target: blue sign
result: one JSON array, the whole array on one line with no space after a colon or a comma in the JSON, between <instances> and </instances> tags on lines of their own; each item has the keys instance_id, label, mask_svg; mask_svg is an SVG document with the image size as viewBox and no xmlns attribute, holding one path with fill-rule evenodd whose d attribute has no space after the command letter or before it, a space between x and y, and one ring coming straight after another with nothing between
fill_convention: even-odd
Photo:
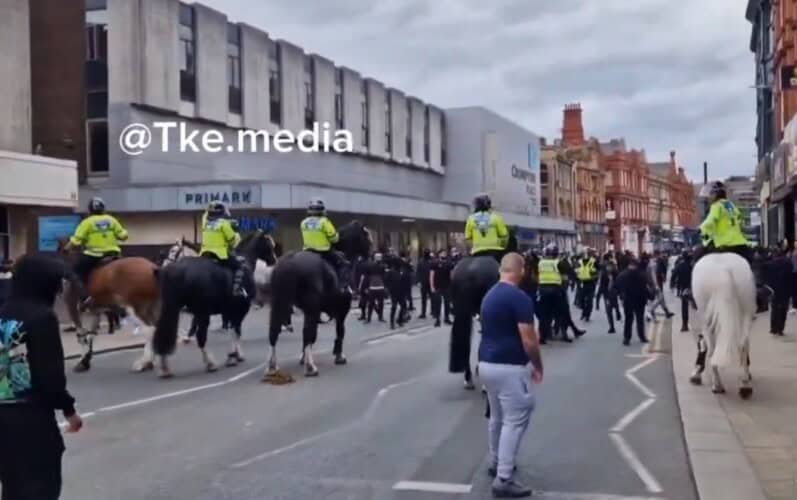
<instances>
[{"instance_id":1,"label":"blue sign","mask_svg":"<svg viewBox=\"0 0 797 500\"><path fill-rule=\"evenodd\" d=\"M38 219L38 250L52 252L57 251L58 247L58 240L64 238L69 238L74 232L81 220L80 215L68 215L64 216L43 216Z\"/></svg>"},{"instance_id":2,"label":"blue sign","mask_svg":"<svg viewBox=\"0 0 797 500\"><path fill-rule=\"evenodd\" d=\"M234 219L238 222L238 229L242 232L248 232L260 229L267 233L273 233L277 227L277 222L273 219L265 217L255 217L241 216Z\"/></svg>"}]
</instances>

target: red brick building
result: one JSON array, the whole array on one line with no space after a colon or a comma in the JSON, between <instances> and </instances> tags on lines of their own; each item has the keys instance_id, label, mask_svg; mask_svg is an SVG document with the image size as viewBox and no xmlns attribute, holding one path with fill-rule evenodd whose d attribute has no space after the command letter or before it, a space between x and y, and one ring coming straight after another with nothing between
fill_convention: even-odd
<instances>
[{"instance_id":1,"label":"red brick building","mask_svg":"<svg viewBox=\"0 0 797 500\"><path fill-rule=\"evenodd\" d=\"M601 143L602 165L606 173L606 199L609 239L614 248L620 250L629 250L637 254L651 249L649 222L650 218L649 171L644 150L627 149L624 139L613 139L606 143Z\"/></svg>"},{"instance_id":2,"label":"red brick building","mask_svg":"<svg viewBox=\"0 0 797 500\"><path fill-rule=\"evenodd\" d=\"M602 253L606 248L607 240L605 197L605 174L601 167L601 155L599 142L595 138L586 139L583 125L582 110L579 104L570 104L565 106L563 117L562 139L559 144L566 159L574 164L576 169L575 218L578 242L583 246L591 247Z\"/></svg>"}]
</instances>

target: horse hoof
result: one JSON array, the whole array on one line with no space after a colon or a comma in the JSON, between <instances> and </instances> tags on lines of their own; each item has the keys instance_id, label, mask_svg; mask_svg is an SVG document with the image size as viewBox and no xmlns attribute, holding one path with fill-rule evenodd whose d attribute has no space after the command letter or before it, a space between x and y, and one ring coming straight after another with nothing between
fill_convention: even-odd
<instances>
[{"instance_id":1,"label":"horse hoof","mask_svg":"<svg viewBox=\"0 0 797 500\"><path fill-rule=\"evenodd\" d=\"M346 365L347 363L347 359L345 356L341 355L335 357L334 363L337 365Z\"/></svg>"},{"instance_id":2,"label":"horse hoof","mask_svg":"<svg viewBox=\"0 0 797 500\"><path fill-rule=\"evenodd\" d=\"M702 385L702 377L696 375L689 378L690 382L694 385Z\"/></svg>"},{"instance_id":3,"label":"horse hoof","mask_svg":"<svg viewBox=\"0 0 797 500\"><path fill-rule=\"evenodd\" d=\"M185 345L189 344L192 342L192 338L190 337L183 337L182 339L181 337L181 342Z\"/></svg>"},{"instance_id":4,"label":"horse hoof","mask_svg":"<svg viewBox=\"0 0 797 500\"><path fill-rule=\"evenodd\" d=\"M174 375L170 370L166 369L162 369L159 374L158 377L163 380L169 379L173 377Z\"/></svg>"},{"instance_id":5,"label":"horse hoof","mask_svg":"<svg viewBox=\"0 0 797 500\"><path fill-rule=\"evenodd\" d=\"M238 360L237 356L233 353L229 354L226 360L225 365L227 367L234 367L238 365Z\"/></svg>"},{"instance_id":6,"label":"horse hoof","mask_svg":"<svg viewBox=\"0 0 797 500\"><path fill-rule=\"evenodd\" d=\"M90 370L90 363L85 361L80 361L72 370L76 373L82 373L86 372Z\"/></svg>"},{"instance_id":7,"label":"horse hoof","mask_svg":"<svg viewBox=\"0 0 797 500\"><path fill-rule=\"evenodd\" d=\"M753 392L753 388L751 387L741 387L739 390L739 394L742 399L747 400L752 396Z\"/></svg>"},{"instance_id":8,"label":"horse hoof","mask_svg":"<svg viewBox=\"0 0 797 500\"><path fill-rule=\"evenodd\" d=\"M465 381L464 384L464 389L470 391L475 390L475 384L471 381Z\"/></svg>"},{"instance_id":9,"label":"horse hoof","mask_svg":"<svg viewBox=\"0 0 797 500\"><path fill-rule=\"evenodd\" d=\"M712 389L712 393L717 394L723 394L726 392L724 387L713 387Z\"/></svg>"},{"instance_id":10,"label":"horse hoof","mask_svg":"<svg viewBox=\"0 0 797 500\"><path fill-rule=\"evenodd\" d=\"M218 368L215 364L211 363L210 363L206 365L206 372L209 373L217 372Z\"/></svg>"},{"instance_id":11,"label":"horse hoof","mask_svg":"<svg viewBox=\"0 0 797 500\"><path fill-rule=\"evenodd\" d=\"M317 377L319 374L319 372L317 368L311 368L305 371L305 377Z\"/></svg>"},{"instance_id":12,"label":"horse hoof","mask_svg":"<svg viewBox=\"0 0 797 500\"><path fill-rule=\"evenodd\" d=\"M299 361L299 365L302 366L306 365L305 364L305 359L304 355L302 355Z\"/></svg>"}]
</instances>

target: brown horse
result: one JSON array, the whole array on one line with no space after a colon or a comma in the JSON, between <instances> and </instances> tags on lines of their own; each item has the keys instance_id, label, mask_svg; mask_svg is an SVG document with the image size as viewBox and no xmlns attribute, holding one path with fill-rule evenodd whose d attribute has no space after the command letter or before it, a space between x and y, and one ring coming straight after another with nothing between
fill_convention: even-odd
<instances>
[{"instance_id":1,"label":"brown horse","mask_svg":"<svg viewBox=\"0 0 797 500\"><path fill-rule=\"evenodd\" d=\"M99 329L100 316L104 312L118 308L122 308L133 314L140 322L147 326L146 342L143 356L133 364L133 371L144 371L153 368L153 360L151 340L152 332L160 314L160 288L158 278L158 266L145 258L137 257L126 257L112 260L102 264L91 272L87 285L87 291L91 299L89 308L93 321L90 329L83 328L78 305L75 282L78 278L73 273L64 292L65 300L72 318L77 328L78 339L83 347L82 357L74 369L77 373L89 370L93 351L93 341ZM63 244L58 249L63 253Z\"/></svg>"}]
</instances>

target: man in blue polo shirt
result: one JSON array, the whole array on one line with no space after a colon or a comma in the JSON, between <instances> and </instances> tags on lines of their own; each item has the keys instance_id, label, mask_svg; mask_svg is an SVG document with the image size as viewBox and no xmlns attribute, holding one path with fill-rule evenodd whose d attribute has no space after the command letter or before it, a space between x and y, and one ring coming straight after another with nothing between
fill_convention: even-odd
<instances>
[{"instance_id":1,"label":"man in blue polo shirt","mask_svg":"<svg viewBox=\"0 0 797 500\"><path fill-rule=\"evenodd\" d=\"M485 386L490 406L489 436L490 466L488 473L495 477L492 487L493 496L501 498L517 498L531 495L531 490L513 479L516 456L535 404L534 385L542 381L543 369L538 337L534 327L534 309L532 299L518 287L524 277L524 258L516 253L509 253L501 260L500 281L485 295L481 310L482 335L479 351L479 374Z\"/></svg>"}]
</instances>

